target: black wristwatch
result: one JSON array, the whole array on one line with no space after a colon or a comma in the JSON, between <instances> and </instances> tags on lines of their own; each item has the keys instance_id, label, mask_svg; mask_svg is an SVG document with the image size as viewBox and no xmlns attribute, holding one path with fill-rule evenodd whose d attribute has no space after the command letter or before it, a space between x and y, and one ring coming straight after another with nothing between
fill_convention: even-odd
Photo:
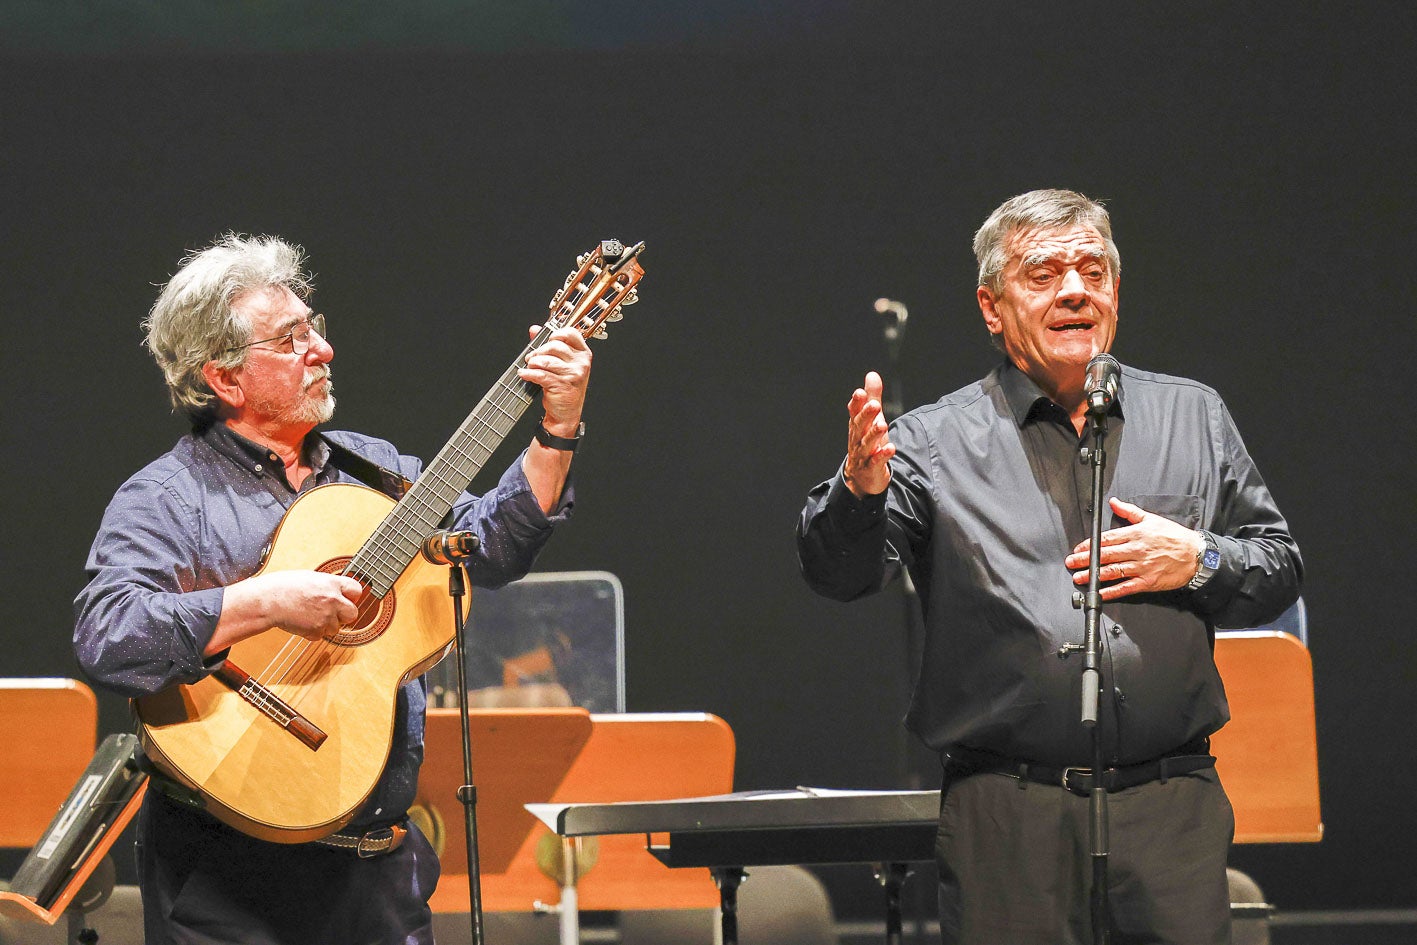
<instances>
[{"instance_id":1,"label":"black wristwatch","mask_svg":"<svg viewBox=\"0 0 1417 945\"><path fill-rule=\"evenodd\" d=\"M585 426L584 421L580 422L575 437L560 437L549 432L545 427L544 418L538 422L534 434L534 439L543 446L552 449L570 452L575 452L585 433Z\"/></svg>"},{"instance_id":2,"label":"black wristwatch","mask_svg":"<svg viewBox=\"0 0 1417 945\"><path fill-rule=\"evenodd\" d=\"M1204 546L1197 556L1197 571L1193 577L1187 585L1187 590L1197 590L1204 586L1211 578L1219 567L1221 562L1221 554L1215 538L1210 532L1202 530L1200 533L1204 542Z\"/></svg>"}]
</instances>

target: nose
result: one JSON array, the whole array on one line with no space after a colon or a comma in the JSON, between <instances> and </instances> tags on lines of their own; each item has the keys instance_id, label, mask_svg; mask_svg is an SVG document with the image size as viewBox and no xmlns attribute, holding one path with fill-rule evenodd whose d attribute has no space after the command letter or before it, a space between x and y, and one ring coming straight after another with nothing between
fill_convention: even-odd
<instances>
[{"instance_id":1,"label":"nose","mask_svg":"<svg viewBox=\"0 0 1417 945\"><path fill-rule=\"evenodd\" d=\"M309 344L306 354L306 361L313 364L326 363L333 359L333 348L329 341L321 334L312 327L310 331Z\"/></svg>"},{"instance_id":2,"label":"nose","mask_svg":"<svg viewBox=\"0 0 1417 945\"><path fill-rule=\"evenodd\" d=\"M1058 301L1070 307L1078 307L1085 303L1088 297L1087 288L1079 272L1074 269L1069 269L1064 275L1057 297Z\"/></svg>"}]
</instances>

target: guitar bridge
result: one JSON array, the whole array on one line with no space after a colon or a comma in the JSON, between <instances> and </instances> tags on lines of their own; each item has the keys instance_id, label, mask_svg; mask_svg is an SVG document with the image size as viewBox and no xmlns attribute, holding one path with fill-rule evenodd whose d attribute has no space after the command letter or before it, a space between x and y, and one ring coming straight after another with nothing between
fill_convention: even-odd
<instances>
[{"instance_id":1,"label":"guitar bridge","mask_svg":"<svg viewBox=\"0 0 1417 945\"><path fill-rule=\"evenodd\" d=\"M292 735L311 750L317 750L328 736L318 727L277 696L266 686L228 661L213 674L246 701Z\"/></svg>"}]
</instances>

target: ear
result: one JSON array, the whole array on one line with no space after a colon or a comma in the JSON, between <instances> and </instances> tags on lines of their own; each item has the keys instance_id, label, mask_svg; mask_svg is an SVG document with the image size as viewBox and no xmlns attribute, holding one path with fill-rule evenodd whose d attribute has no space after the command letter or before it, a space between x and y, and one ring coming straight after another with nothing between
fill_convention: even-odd
<instances>
[{"instance_id":1,"label":"ear","mask_svg":"<svg viewBox=\"0 0 1417 945\"><path fill-rule=\"evenodd\" d=\"M244 405L245 395L236 376L240 369L231 369L219 366L216 361L207 361L202 368L202 375L212 391L223 403L232 408L239 409Z\"/></svg>"},{"instance_id":2,"label":"ear","mask_svg":"<svg viewBox=\"0 0 1417 945\"><path fill-rule=\"evenodd\" d=\"M1003 332L1002 320L997 310L995 297L990 289L982 285L977 288L977 300L987 328L991 334L998 335Z\"/></svg>"}]
</instances>

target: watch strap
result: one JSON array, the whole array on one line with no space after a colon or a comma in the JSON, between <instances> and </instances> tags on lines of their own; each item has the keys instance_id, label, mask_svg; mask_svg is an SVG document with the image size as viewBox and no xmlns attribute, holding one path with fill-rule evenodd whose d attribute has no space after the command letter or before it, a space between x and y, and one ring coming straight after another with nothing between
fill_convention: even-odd
<instances>
[{"instance_id":1,"label":"watch strap","mask_svg":"<svg viewBox=\"0 0 1417 945\"><path fill-rule=\"evenodd\" d=\"M585 432L585 425L583 420L578 426L576 435L572 437L562 437L551 433L544 427L544 418L539 420L534 432L534 439L543 446L552 449L570 452L575 452Z\"/></svg>"},{"instance_id":2,"label":"watch strap","mask_svg":"<svg viewBox=\"0 0 1417 945\"><path fill-rule=\"evenodd\" d=\"M1198 590L1210 581L1221 563L1221 556L1218 544L1214 536L1209 532L1202 529L1201 534L1204 544L1197 556L1197 570L1195 574L1187 585L1187 590Z\"/></svg>"}]
</instances>

